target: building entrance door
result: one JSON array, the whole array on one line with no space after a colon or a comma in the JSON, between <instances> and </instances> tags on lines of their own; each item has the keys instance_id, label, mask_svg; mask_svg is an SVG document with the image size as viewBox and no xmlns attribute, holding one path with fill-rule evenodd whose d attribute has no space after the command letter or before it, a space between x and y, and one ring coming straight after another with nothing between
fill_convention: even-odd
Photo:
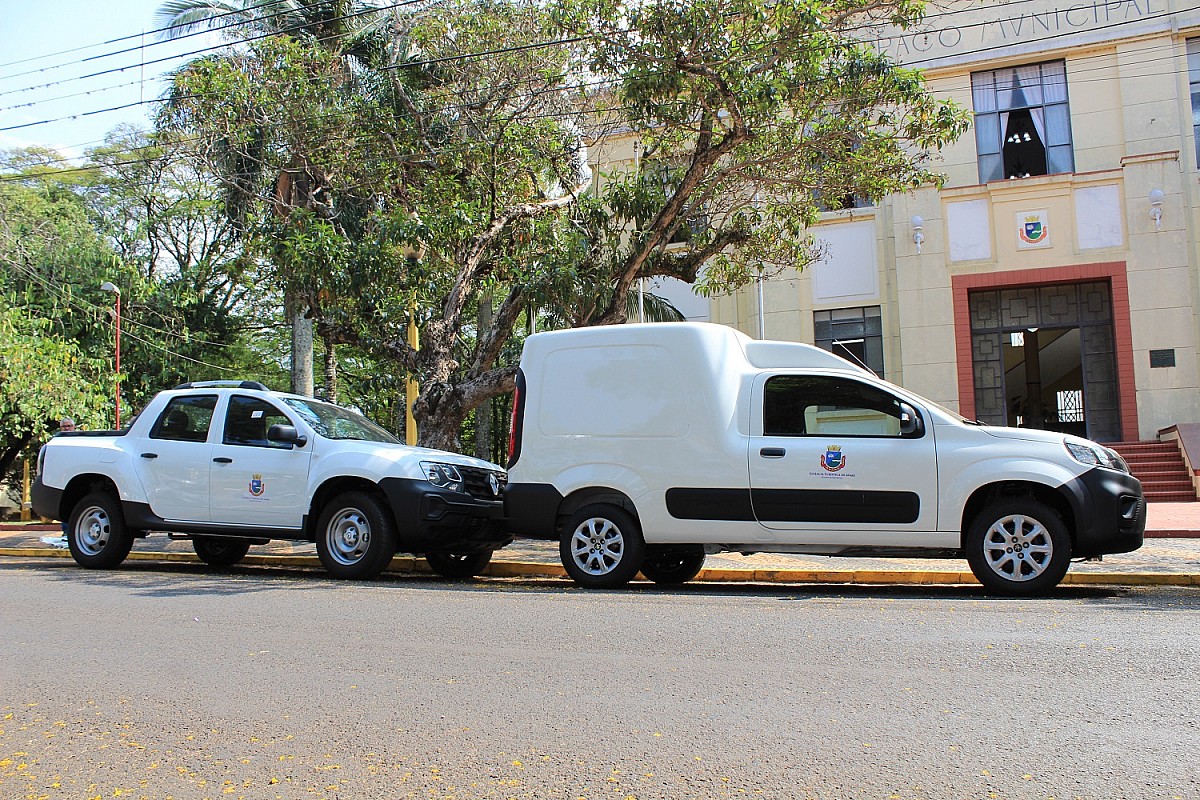
<instances>
[{"instance_id":1,"label":"building entrance door","mask_svg":"<svg viewBox=\"0 0 1200 800\"><path fill-rule=\"evenodd\" d=\"M1004 382L1008 426L1049 430L1086 436L1083 370L1080 329L1076 327L1051 329L1042 328L1010 333L1003 341L1005 372Z\"/></svg>"},{"instance_id":2,"label":"building entrance door","mask_svg":"<svg viewBox=\"0 0 1200 800\"><path fill-rule=\"evenodd\" d=\"M976 416L988 424L1038 428L1078 434L1099 441L1119 441L1121 432L1110 284L1106 280L1094 282L973 291L969 295Z\"/></svg>"}]
</instances>

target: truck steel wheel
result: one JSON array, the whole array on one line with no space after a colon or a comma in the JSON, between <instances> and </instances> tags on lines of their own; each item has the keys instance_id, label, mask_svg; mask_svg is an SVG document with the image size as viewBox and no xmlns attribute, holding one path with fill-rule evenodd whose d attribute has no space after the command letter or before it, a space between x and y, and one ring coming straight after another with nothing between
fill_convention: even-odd
<instances>
[{"instance_id":1,"label":"truck steel wheel","mask_svg":"<svg viewBox=\"0 0 1200 800\"><path fill-rule=\"evenodd\" d=\"M565 569L574 581L585 588L618 588L633 579L642 566L645 546L638 523L629 513L616 506L608 504L597 504L583 507L570 518L564 528L560 542L560 556Z\"/></svg>"},{"instance_id":2,"label":"truck steel wheel","mask_svg":"<svg viewBox=\"0 0 1200 800\"><path fill-rule=\"evenodd\" d=\"M1071 541L1065 526L1057 513L1044 504L1032 499L1011 499L995 502L987 506L972 523L966 539L966 555L972 571L983 586L990 591L1011 595L1031 595L1047 591L1059 583L1068 569L1071 555Z\"/></svg>"},{"instance_id":3,"label":"truck steel wheel","mask_svg":"<svg viewBox=\"0 0 1200 800\"><path fill-rule=\"evenodd\" d=\"M72 557L81 566L94 569L109 569L117 566L124 561L132 547L133 537L126 527L119 501L111 494L104 492L95 492L85 496L75 505L68 522L68 544Z\"/></svg>"},{"instance_id":4,"label":"truck steel wheel","mask_svg":"<svg viewBox=\"0 0 1200 800\"><path fill-rule=\"evenodd\" d=\"M376 576L389 564L396 550L394 527L389 513L374 496L363 492L354 491L341 494L326 505L318 521L316 544L319 558L328 572L336 577L350 579L364 579Z\"/></svg>"},{"instance_id":5,"label":"truck steel wheel","mask_svg":"<svg viewBox=\"0 0 1200 800\"><path fill-rule=\"evenodd\" d=\"M201 560L210 565L218 567L227 567L238 563L245 557L251 544L248 540L221 537L205 536L194 536L193 541L194 550Z\"/></svg>"},{"instance_id":6,"label":"truck steel wheel","mask_svg":"<svg viewBox=\"0 0 1200 800\"><path fill-rule=\"evenodd\" d=\"M680 585L692 579L702 570L705 560L705 553L656 552L648 549L640 571L646 578L660 585Z\"/></svg>"},{"instance_id":7,"label":"truck steel wheel","mask_svg":"<svg viewBox=\"0 0 1200 800\"><path fill-rule=\"evenodd\" d=\"M424 558L433 570L443 577L454 580L463 580L474 577L482 573L488 566L493 554L492 550L486 550L467 554L430 552L424 554Z\"/></svg>"}]
</instances>

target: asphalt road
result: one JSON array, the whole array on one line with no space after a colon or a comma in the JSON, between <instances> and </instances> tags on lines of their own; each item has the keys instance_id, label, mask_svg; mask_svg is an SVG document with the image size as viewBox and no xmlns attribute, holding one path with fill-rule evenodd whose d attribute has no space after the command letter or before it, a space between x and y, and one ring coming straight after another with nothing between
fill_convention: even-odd
<instances>
[{"instance_id":1,"label":"asphalt road","mask_svg":"<svg viewBox=\"0 0 1200 800\"><path fill-rule=\"evenodd\" d=\"M14 560L0 565L0 798L629 798L1097 798L1195 798L1199 796L1200 678L1195 646L1200 597L1199 589L1062 589L1050 600L1004 600L956 587L639 586L624 592L589 594L561 581L486 580L467 585L391 575L370 584L338 583L318 573L246 568L229 575L207 574L200 566L129 563L116 572L87 572L64 560Z\"/></svg>"}]
</instances>

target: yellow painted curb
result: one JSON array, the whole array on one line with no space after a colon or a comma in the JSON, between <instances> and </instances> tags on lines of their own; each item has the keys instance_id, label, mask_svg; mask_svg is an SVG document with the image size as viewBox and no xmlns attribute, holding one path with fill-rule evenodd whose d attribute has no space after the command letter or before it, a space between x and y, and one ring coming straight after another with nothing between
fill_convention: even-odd
<instances>
[{"instance_id":1,"label":"yellow painted curb","mask_svg":"<svg viewBox=\"0 0 1200 800\"><path fill-rule=\"evenodd\" d=\"M695 581L718 583L855 584L880 585L979 585L970 571L729 569L710 568L701 570ZM1138 586L1200 586L1200 574L1186 573L1069 573L1061 580L1063 585ZM482 574L491 577L526 578L566 578L566 570L559 564L524 562L493 561ZM313 555L247 555L240 563L245 565L322 568L319 559ZM129 553L128 560L184 563L202 563L197 555L189 553L135 552ZM411 574L435 574L424 559L396 556L385 570L390 573ZM47 548L0 548L1 557L70 558L68 550Z\"/></svg>"}]
</instances>

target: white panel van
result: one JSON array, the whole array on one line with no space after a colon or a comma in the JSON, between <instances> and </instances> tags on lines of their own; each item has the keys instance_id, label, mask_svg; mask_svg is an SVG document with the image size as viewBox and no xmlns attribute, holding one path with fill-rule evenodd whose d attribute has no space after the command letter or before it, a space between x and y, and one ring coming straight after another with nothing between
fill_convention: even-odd
<instances>
[{"instance_id":1,"label":"white panel van","mask_svg":"<svg viewBox=\"0 0 1200 800\"><path fill-rule=\"evenodd\" d=\"M993 592L1021 595L1045 591L1060 583L1072 560L1135 550L1143 543L1146 509L1141 487L1116 452L1085 439L1046 431L993 427L968 420L821 349L798 343L755 341L728 327L702 323L668 323L585 328L532 335L525 343L517 383L505 508L512 534L559 541L563 565L577 584L593 588L619 588L640 573L659 584L682 583L698 575L707 554L772 552L846 556L965 557L981 583Z\"/></svg>"}]
</instances>

